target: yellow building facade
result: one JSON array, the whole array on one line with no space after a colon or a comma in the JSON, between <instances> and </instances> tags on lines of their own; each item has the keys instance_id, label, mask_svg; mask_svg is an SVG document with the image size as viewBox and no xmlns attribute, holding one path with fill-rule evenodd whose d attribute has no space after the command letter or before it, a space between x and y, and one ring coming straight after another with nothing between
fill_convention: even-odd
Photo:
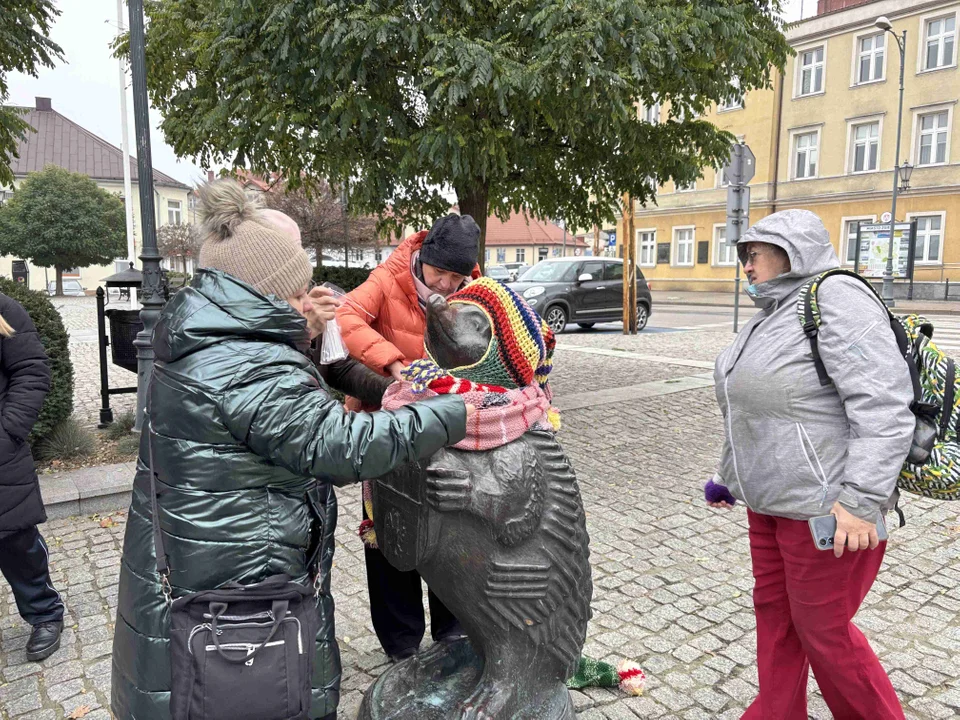
<instances>
[{"instance_id":1,"label":"yellow building facade","mask_svg":"<svg viewBox=\"0 0 960 720\"><path fill-rule=\"evenodd\" d=\"M789 28L786 37L796 52L770 89L750 91L744 98L713 109L704 118L748 144L756 157L756 173L751 183L750 223L780 209L803 208L819 214L828 230L843 265L853 267L857 222L880 222L891 209L897 136L900 54L894 37L875 27L877 18L885 15L898 35L907 30L900 163L914 166L907 190L898 194L897 221L917 221L915 279L916 297L941 297L944 280L960 281L960 118L955 117L960 87L957 34L960 23L960 1L880 0L803 21ZM659 189L656 206L636 207L634 223L638 262L654 289L695 290L731 290L736 268L735 250L725 243L726 187L720 174L708 167L694 187L677 189L671 182ZM660 108L642 109L651 120L663 121L665 114Z\"/></svg>"}]
</instances>

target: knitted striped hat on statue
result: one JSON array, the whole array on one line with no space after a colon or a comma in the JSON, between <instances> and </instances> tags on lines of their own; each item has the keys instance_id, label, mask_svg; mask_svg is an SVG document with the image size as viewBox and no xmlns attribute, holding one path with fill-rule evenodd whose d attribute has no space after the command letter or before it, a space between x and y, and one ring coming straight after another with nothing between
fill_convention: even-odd
<instances>
[{"instance_id":1,"label":"knitted striped hat on statue","mask_svg":"<svg viewBox=\"0 0 960 720\"><path fill-rule=\"evenodd\" d=\"M447 298L449 304L461 303L474 305L482 310L490 319L492 327L491 343L483 359L471 367L451 369L451 374L475 382L511 388L524 387L536 383L546 390L548 377L552 368L555 337L553 332L518 294L501 283L488 277L481 277Z\"/></svg>"}]
</instances>

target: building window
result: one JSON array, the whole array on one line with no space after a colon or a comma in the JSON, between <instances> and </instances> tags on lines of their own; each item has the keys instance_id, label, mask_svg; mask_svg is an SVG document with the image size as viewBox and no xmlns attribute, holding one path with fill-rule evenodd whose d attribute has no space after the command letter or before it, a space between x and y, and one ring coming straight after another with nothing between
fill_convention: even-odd
<instances>
[{"instance_id":1,"label":"building window","mask_svg":"<svg viewBox=\"0 0 960 720\"><path fill-rule=\"evenodd\" d=\"M879 145L879 121L854 125L851 130L852 134L851 142L852 150L851 164L852 172L857 173L876 171L878 167Z\"/></svg>"},{"instance_id":2,"label":"building window","mask_svg":"<svg viewBox=\"0 0 960 720\"><path fill-rule=\"evenodd\" d=\"M364 257L364 250L360 248L356 248L351 250L352 259L357 262L363 261Z\"/></svg>"},{"instance_id":3,"label":"building window","mask_svg":"<svg viewBox=\"0 0 960 720\"><path fill-rule=\"evenodd\" d=\"M505 262L506 256L506 252L505 248L497 248L497 263L501 263Z\"/></svg>"},{"instance_id":4,"label":"building window","mask_svg":"<svg viewBox=\"0 0 960 720\"><path fill-rule=\"evenodd\" d=\"M651 230L643 231L637 230L637 242L639 250L640 265L643 267L652 267L656 266L656 230Z\"/></svg>"},{"instance_id":5,"label":"building window","mask_svg":"<svg viewBox=\"0 0 960 720\"><path fill-rule=\"evenodd\" d=\"M819 132L798 133L795 137L795 156L794 179L812 178L817 176Z\"/></svg>"},{"instance_id":6,"label":"building window","mask_svg":"<svg viewBox=\"0 0 960 720\"><path fill-rule=\"evenodd\" d=\"M556 247L552 248L552 256L555 257L560 257L561 255L561 248L559 247Z\"/></svg>"},{"instance_id":7,"label":"building window","mask_svg":"<svg viewBox=\"0 0 960 720\"><path fill-rule=\"evenodd\" d=\"M720 112L744 108L743 95L740 85L740 81L738 77L731 78L731 91L721 102L719 108Z\"/></svg>"},{"instance_id":8,"label":"building window","mask_svg":"<svg viewBox=\"0 0 960 720\"><path fill-rule=\"evenodd\" d=\"M842 236L841 240L842 244L841 251L844 264L853 265L856 261L858 226L862 223L870 223L875 222L876 216L862 216L853 218L843 218L842 232Z\"/></svg>"},{"instance_id":9,"label":"building window","mask_svg":"<svg viewBox=\"0 0 960 720\"><path fill-rule=\"evenodd\" d=\"M516 249L516 261L521 263L525 262L525 249Z\"/></svg>"},{"instance_id":10,"label":"building window","mask_svg":"<svg viewBox=\"0 0 960 720\"><path fill-rule=\"evenodd\" d=\"M661 110L659 102L657 102L650 106L643 106L641 112L641 116L644 121L651 124L658 124L660 119L660 112Z\"/></svg>"},{"instance_id":11,"label":"building window","mask_svg":"<svg viewBox=\"0 0 960 720\"><path fill-rule=\"evenodd\" d=\"M490 251L489 249L485 249L484 255L485 263L489 263L490 259Z\"/></svg>"},{"instance_id":12,"label":"building window","mask_svg":"<svg viewBox=\"0 0 960 720\"><path fill-rule=\"evenodd\" d=\"M692 192L696 190L696 181L688 183L676 183L676 192Z\"/></svg>"},{"instance_id":13,"label":"building window","mask_svg":"<svg viewBox=\"0 0 960 720\"><path fill-rule=\"evenodd\" d=\"M956 14L926 21L925 30L924 59L923 70L929 70L951 66L955 63L954 58L956 31Z\"/></svg>"},{"instance_id":14,"label":"building window","mask_svg":"<svg viewBox=\"0 0 960 720\"><path fill-rule=\"evenodd\" d=\"M947 149L949 114L947 110L919 116L919 131L917 161L917 165L932 165L945 163L947 158Z\"/></svg>"},{"instance_id":15,"label":"building window","mask_svg":"<svg viewBox=\"0 0 960 720\"><path fill-rule=\"evenodd\" d=\"M823 91L825 46L819 46L799 53L798 63L800 68L799 75L799 96L805 96L819 93Z\"/></svg>"},{"instance_id":16,"label":"building window","mask_svg":"<svg viewBox=\"0 0 960 720\"><path fill-rule=\"evenodd\" d=\"M737 262L736 244L728 244L726 238L726 225L716 225L714 231L715 259L716 264L722 266L734 266Z\"/></svg>"},{"instance_id":17,"label":"building window","mask_svg":"<svg viewBox=\"0 0 960 720\"><path fill-rule=\"evenodd\" d=\"M695 240L694 237L694 228L674 228L674 265L681 266L693 266Z\"/></svg>"},{"instance_id":18,"label":"building window","mask_svg":"<svg viewBox=\"0 0 960 720\"><path fill-rule=\"evenodd\" d=\"M942 243L944 214L915 216L910 219L917 221L917 233L915 243L915 261L919 263L939 263Z\"/></svg>"},{"instance_id":19,"label":"building window","mask_svg":"<svg viewBox=\"0 0 960 720\"><path fill-rule=\"evenodd\" d=\"M167 203L168 209L168 224L177 225L182 224L182 210L180 201L168 201Z\"/></svg>"},{"instance_id":20,"label":"building window","mask_svg":"<svg viewBox=\"0 0 960 720\"><path fill-rule=\"evenodd\" d=\"M857 84L867 83L883 79L884 73L885 45L885 34L882 33L859 38L858 44Z\"/></svg>"},{"instance_id":21,"label":"building window","mask_svg":"<svg viewBox=\"0 0 960 720\"><path fill-rule=\"evenodd\" d=\"M727 171L727 166L725 166L717 171L717 188L724 188L730 186L730 180Z\"/></svg>"}]
</instances>

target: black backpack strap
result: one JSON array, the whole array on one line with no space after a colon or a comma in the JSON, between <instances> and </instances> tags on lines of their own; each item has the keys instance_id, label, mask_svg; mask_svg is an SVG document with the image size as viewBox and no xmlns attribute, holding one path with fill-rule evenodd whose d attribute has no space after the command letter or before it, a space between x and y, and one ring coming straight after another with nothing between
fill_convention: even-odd
<instances>
[{"instance_id":1,"label":"black backpack strap","mask_svg":"<svg viewBox=\"0 0 960 720\"><path fill-rule=\"evenodd\" d=\"M955 364L952 359L947 358L946 363L946 381L943 400L941 408L939 426L939 439L944 440L949 427L955 401L956 371Z\"/></svg>"}]
</instances>

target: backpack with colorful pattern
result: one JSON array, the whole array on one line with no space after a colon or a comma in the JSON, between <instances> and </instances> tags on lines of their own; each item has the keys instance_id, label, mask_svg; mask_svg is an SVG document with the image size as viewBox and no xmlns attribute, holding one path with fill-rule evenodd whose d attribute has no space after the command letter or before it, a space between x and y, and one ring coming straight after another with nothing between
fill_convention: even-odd
<instances>
[{"instance_id":1,"label":"backpack with colorful pattern","mask_svg":"<svg viewBox=\"0 0 960 720\"><path fill-rule=\"evenodd\" d=\"M910 408L918 419L918 431L910 456L904 464L897 482L899 488L914 494L941 500L960 500L960 391L957 387L956 363L932 343L933 325L918 315L895 316L887 311L900 350L910 369L915 398ZM798 301L798 313L804 332L810 341L813 357L821 384L826 385L831 382L819 354L817 333L822 320L817 300L817 289L827 277L842 275L859 280L880 299L873 287L865 278L851 271L838 268L820 274L801 289ZM917 451L917 437L925 432L932 444L926 459L923 450ZM897 508L902 523L904 518Z\"/></svg>"}]
</instances>

